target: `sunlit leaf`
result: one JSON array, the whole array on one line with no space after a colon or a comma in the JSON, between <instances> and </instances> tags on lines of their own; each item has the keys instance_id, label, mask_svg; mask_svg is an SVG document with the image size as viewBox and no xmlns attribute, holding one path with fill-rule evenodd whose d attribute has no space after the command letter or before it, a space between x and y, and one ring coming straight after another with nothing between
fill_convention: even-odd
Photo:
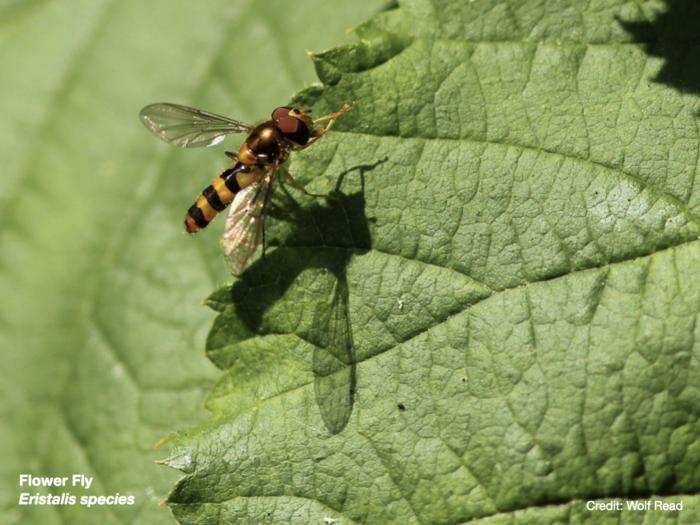
<instances>
[{"instance_id":1,"label":"sunlit leaf","mask_svg":"<svg viewBox=\"0 0 700 525\"><path fill-rule=\"evenodd\" d=\"M320 115L355 100L357 104L318 145L294 157L290 169L316 193L335 189L339 198L328 205L279 187L269 227L270 250L238 280L213 294L209 304L219 312L206 346L209 359L224 372L207 400L214 417L180 438L169 462L186 473L167 499L181 523L322 523L324 518L365 524L569 523L691 523L700 520L700 424L697 315L700 311L698 149L698 94L676 88L691 68L669 67L665 60L696 56L697 26L669 27L667 20L691 20L691 3L674 2L675 17L662 14L663 2L605 1L404 0L358 29L362 43L314 56L323 86L298 95ZM590 513L585 501L652 497L683 503L682 513ZM319 389L318 354L335 340L350 340L352 363L336 369L332 389ZM345 312L350 338L334 338L337 312ZM658 72L675 71L675 84Z\"/></svg>"}]
</instances>

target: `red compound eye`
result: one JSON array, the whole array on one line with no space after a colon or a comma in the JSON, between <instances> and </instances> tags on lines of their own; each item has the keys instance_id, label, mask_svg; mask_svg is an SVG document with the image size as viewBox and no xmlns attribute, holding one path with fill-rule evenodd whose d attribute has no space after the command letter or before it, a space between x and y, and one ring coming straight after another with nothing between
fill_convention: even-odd
<instances>
[{"instance_id":1,"label":"red compound eye","mask_svg":"<svg viewBox=\"0 0 700 525\"><path fill-rule=\"evenodd\" d=\"M303 145L307 143L310 135L307 125L300 119L289 114L292 108L286 107L281 107L276 109L272 113L272 119L284 137L299 145Z\"/></svg>"},{"instance_id":2,"label":"red compound eye","mask_svg":"<svg viewBox=\"0 0 700 525\"><path fill-rule=\"evenodd\" d=\"M275 109L272 113L271 117L275 123L278 123L280 119L284 118L289 116L289 112L294 108L288 107L280 107Z\"/></svg>"}]
</instances>

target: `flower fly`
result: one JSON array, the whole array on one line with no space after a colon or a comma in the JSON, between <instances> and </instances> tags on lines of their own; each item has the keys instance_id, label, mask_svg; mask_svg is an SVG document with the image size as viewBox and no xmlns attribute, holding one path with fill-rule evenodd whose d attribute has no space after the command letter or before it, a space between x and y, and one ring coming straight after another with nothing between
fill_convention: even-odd
<instances>
[{"instance_id":1,"label":"flower fly","mask_svg":"<svg viewBox=\"0 0 700 525\"><path fill-rule=\"evenodd\" d=\"M329 198L329 195L309 193L283 166L291 151L305 150L330 130L336 119L354 106L346 104L338 111L314 120L307 110L288 106L276 108L269 119L257 125L250 125L202 110L171 103L156 103L144 107L140 113L141 120L155 135L166 142L184 148L213 146L219 144L230 133L248 133L237 153L225 152L235 162L208 185L186 213L184 224L187 232L195 233L207 226L216 215L232 203L226 222L222 243L233 274L238 275L244 271L264 236L264 226L266 210L276 176L280 173L296 188L308 195Z\"/></svg>"}]
</instances>

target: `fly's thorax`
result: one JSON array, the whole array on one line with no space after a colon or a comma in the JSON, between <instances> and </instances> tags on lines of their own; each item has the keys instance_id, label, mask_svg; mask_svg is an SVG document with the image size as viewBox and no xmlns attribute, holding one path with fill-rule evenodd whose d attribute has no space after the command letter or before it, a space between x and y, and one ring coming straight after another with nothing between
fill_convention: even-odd
<instances>
[{"instance_id":1,"label":"fly's thorax","mask_svg":"<svg viewBox=\"0 0 700 525\"><path fill-rule=\"evenodd\" d=\"M282 135L272 121L267 121L254 128L239 149L238 159L245 164L270 164L279 160L286 152L287 147L283 140Z\"/></svg>"}]
</instances>

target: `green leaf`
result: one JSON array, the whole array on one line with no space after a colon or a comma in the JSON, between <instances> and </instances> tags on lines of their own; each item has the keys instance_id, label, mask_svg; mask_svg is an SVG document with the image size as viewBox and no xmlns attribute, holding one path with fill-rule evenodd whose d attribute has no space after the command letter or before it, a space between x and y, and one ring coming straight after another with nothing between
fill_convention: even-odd
<instances>
[{"instance_id":1,"label":"green leaf","mask_svg":"<svg viewBox=\"0 0 700 525\"><path fill-rule=\"evenodd\" d=\"M156 442L177 429L189 427L203 417L202 402L219 374L201 353L212 314L200 304L212 288L229 278L217 245L221 224L197 239L182 233L182 217L200 190L228 164L221 150L183 151L158 142L139 122L138 111L149 102L170 101L194 105L245 120L260 120L316 78L306 49L322 49L343 40L345 29L364 20L380 7L381 0L330 5L326 0L298 0L292 9L286 0L197 2L85 0L72 1L0 0L0 148L3 166L0 181L0 344L3 360L0 369L0 451L0 524L175 524L169 509L160 505L179 473L153 463L165 453L153 449ZM48 493L48 489L18 487L19 473L65 477L77 472L97 477L89 495L133 494L135 506L70 507L18 506L20 491Z\"/></svg>"},{"instance_id":2,"label":"green leaf","mask_svg":"<svg viewBox=\"0 0 700 525\"><path fill-rule=\"evenodd\" d=\"M355 100L357 104L318 145L293 157L290 169L314 192L336 191L335 202L316 202L287 188L278 188L268 227L269 251L238 280L214 293L208 303L219 313L207 341L207 355L224 373L206 401L214 417L178 438L169 463L186 473L167 500L181 523L322 523L327 516L341 523L459 524L468 523L690 523L700 520L700 412L697 317L700 310L699 188L694 184L700 149L697 93L676 88L697 74L666 61L697 55L696 32L667 22L690 19L691 3L675 3L672 17L659 1L628 2L403 0L398 8L383 12L356 30L362 42L313 56L323 87L306 90L297 97L321 115ZM654 498L683 503L683 512L588 512L586 500Z\"/></svg>"}]
</instances>

